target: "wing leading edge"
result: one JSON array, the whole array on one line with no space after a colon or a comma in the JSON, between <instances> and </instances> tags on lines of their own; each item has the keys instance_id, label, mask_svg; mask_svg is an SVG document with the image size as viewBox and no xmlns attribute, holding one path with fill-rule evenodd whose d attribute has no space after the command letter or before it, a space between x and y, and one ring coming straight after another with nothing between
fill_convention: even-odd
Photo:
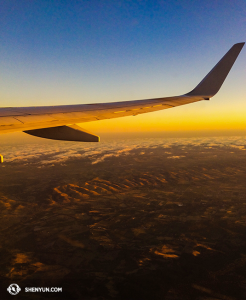
<instances>
[{"instance_id":1,"label":"wing leading edge","mask_svg":"<svg viewBox=\"0 0 246 300\"><path fill-rule=\"evenodd\" d=\"M200 83L189 93L179 96L160 98L141 100L107 103L57 106L29 107L20 107L0 108L0 133L4 133L18 131L23 131L29 134L36 136L53 139L79 141L99 141L98 137L73 124L120 117L134 115L166 109L202 100L208 100L218 92L245 43L239 43L234 45L230 49Z\"/></svg>"}]
</instances>

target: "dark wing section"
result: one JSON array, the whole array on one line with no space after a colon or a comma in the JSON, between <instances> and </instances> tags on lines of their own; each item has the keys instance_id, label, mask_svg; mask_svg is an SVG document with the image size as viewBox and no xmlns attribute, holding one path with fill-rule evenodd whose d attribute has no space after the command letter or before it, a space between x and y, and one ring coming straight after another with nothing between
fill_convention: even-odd
<instances>
[{"instance_id":1,"label":"dark wing section","mask_svg":"<svg viewBox=\"0 0 246 300\"><path fill-rule=\"evenodd\" d=\"M240 43L233 45L231 48L216 65L206 76L192 91L185 95L192 96L198 96L196 95L203 96L209 98L215 95L219 90L227 76L239 54L245 43Z\"/></svg>"},{"instance_id":2,"label":"dark wing section","mask_svg":"<svg viewBox=\"0 0 246 300\"><path fill-rule=\"evenodd\" d=\"M99 136L93 134L87 131L76 125L71 125L69 126L63 126L44 128L33 130L23 131L26 133L35 136L49 139L62 140L70 141L91 142L99 142L100 139Z\"/></svg>"}]
</instances>

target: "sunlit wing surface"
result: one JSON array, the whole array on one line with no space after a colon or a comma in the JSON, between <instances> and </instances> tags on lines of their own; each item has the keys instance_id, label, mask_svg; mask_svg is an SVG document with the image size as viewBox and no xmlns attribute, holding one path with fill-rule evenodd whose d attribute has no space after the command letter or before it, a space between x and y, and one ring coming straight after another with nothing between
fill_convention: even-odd
<instances>
[{"instance_id":1,"label":"sunlit wing surface","mask_svg":"<svg viewBox=\"0 0 246 300\"><path fill-rule=\"evenodd\" d=\"M108 103L57 106L29 107L16 107L0 108L0 133L5 133L17 131L23 131L32 135L46 138L62 140L81 141L86 141L91 142L100 140L97 136L86 131L73 124L99 120L115 118L134 115L166 109L202 100L208 100L217 93L220 88L245 43L238 43L233 46L199 84L189 93L179 96L160 98Z\"/></svg>"}]
</instances>

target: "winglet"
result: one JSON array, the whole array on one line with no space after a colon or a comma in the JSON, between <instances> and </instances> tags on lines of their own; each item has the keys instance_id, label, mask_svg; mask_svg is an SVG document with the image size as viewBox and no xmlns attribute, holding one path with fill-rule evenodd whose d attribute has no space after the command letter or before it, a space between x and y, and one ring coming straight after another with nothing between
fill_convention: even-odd
<instances>
[{"instance_id":1,"label":"winglet","mask_svg":"<svg viewBox=\"0 0 246 300\"><path fill-rule=\"evenodd\" d=\"M242 43L238 43L232 46L231 48L222 58L215 66L205 77L192 91L186 94L186 95L191 96L201 96L205 98L203 99L208 99L216 94L219 90L227 76L234 63L238 56L245 43L244 42Z\"/></svg>"}]
</instances>

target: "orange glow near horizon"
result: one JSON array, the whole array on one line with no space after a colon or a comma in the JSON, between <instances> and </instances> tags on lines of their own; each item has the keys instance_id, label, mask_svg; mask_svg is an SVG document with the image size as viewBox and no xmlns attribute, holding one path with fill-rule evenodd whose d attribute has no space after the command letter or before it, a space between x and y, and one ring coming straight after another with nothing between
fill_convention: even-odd
<instances>
[{"instance_id":1,"label":"orange glow near horizon","mask_svg":"<svg viewBox=\"0 0 246 300\"><path fill-rule=\"evenodd\" d=\"M115 119L90 122L77 124L82 128L102 137L102 141L111 135L115 138L124 136L124 138L141 137L186 137L213 136L246 135L245 118L243 114L239 115L221 114L220 116L212 115L208 118L205 114L189 115L176 114L171 111L168 115L165 111L141 115L134 117L124 117ZM25 134L21 132L10 133L0 134L0 142L28 142L32 143L47 141L46 139L42 139Z\"/></svg>"},{"instance_id":2,"label":"orange glow near horizon","mask_svg":"<svg viewBox=\"0 0 246 300\"><path fill-rule=\"evenodd\" d=\"M167 110L135 116L125 117L115 119L98 121L79 124L80 126L85 128L90 131L97 132L105 132L109 133L122 132L150 132L173 131L188 131L193 130L197 131L201 130L203 131L210 130L208 131L219 130L246 130L246 123L244 111L237 111L234 113L231 111L206 111L197 109L196 111L189 110L188 108L179 108L169 109Z\"/></svg>"},{"instance_id":3,"label":"orange glow near horizon","mask_svg":"<svg viewBox=\"0 0 246 300\"><path fill-rule=\"evenodd\" d=\"M230 102L225 102L223 97L217 97L213 100L204 102L204 101L155 112L142 114L135 116L123 117L107 120L103 120L84 123L78 123L78 125L86 130L99 135L103 141L111 137L115 138L152 137L187 137L237 135L246 136L246 123L243 103L240 105L241 109ZM20 142L24 141L32 143L41 142L46 140L27 135L21 132L14 133L0 134L0 142Z\"/></svg>"}]
</instances>

